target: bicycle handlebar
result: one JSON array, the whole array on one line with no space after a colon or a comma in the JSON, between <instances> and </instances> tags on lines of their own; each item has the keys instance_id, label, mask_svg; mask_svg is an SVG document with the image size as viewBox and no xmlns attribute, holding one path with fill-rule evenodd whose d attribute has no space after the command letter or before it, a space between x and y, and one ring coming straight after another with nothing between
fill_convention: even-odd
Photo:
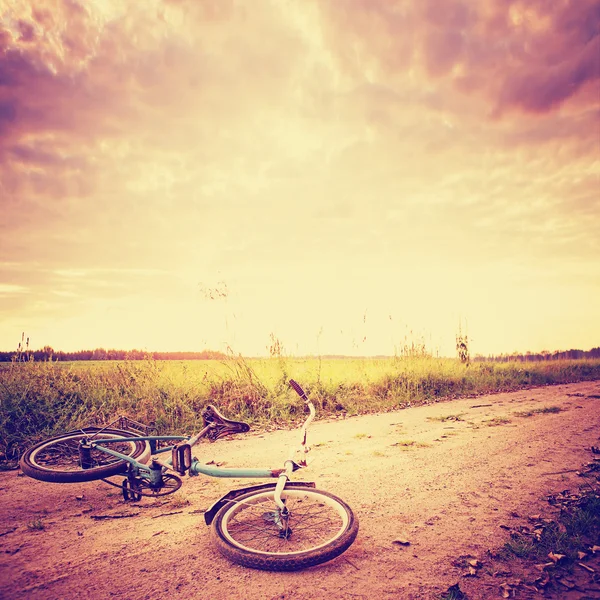
<instances>
[{"instance_id":1,"label":"bicycle handlebar","mask_svg":"<svg viewBox=\"0 0 600 600\"><path fill-rule=\"evenodd\" d=\"M310 449L307 445L307 430L309 425L315 417L315 407L299 384L291 378L288 383L304 401L308 407L310 413L302 426L301 431L302 436L301 441L301 448L296 450L291 454L295 455L299 451L301 452L302 456L299 461L300 466L307 466L307 455ZM288 465L291 469L292 462L288 462Z\"/></svg>"},{"instance_id":2,"label":"bicycle handlebar","mask_svg":"<svg viewBox=\"0 0 600 600\"><path fill-rule=\"evenodd\" d=\"M294 380L290 378L289 383L289 384L296 392L307 404L310 402L306 394L299 384Z\"/></svg>"}]
</instances>

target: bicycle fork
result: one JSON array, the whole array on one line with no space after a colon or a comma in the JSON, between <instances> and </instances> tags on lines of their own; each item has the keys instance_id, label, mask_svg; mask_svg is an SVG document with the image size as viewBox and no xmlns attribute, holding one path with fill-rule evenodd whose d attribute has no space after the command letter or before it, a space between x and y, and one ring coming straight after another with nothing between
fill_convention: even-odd
<instances>
[{"instance_id":1,"label":"bicycle fork","mask_svg":"<svg viewBox=\"0 0 600 600\"><path fill-rule=\"evenodd\" d=\"M293 450L289 459L284 464L284 469L279 476L274 493L274 500L277 505L279 514L274 520L280 530L280 536L287 539L291 533L289 526L289 510L286 506L282 496L285 486L294 470L300 467L304 467L308 465L307 459L310 448L307 444L307 430L315 415L315 409L313 403L309 400L304 391L292 378L289 382L290 386L302 397L309 409L309 415L303 424L301 432L302 436L300 448ZM301 454L298 464L293 460L298 452Z\"/></svg>"},{"instance_id":2,"label":"bicycle fork","mask_svg":"<svg viewBox=\"0 0 600 600\"><path fill-rule=\"evenodd\" d=\"M290 513L282 496L286 484L289 480L291 474L294 469L294 464L292 460L285 461L285 470L279 476L274 492L274 500L278 508L270 514L264 515L266 519L275 523L279 530L279 537L286 539L293 533L289 527L289 521Z\"/></svg>"}]
</instances>

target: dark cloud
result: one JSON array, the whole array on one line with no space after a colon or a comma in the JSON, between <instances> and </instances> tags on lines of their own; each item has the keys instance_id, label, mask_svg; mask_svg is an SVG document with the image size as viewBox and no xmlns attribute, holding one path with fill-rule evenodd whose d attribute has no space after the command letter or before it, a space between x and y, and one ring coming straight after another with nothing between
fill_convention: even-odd
<instances>
[{"instance_id":1,"label":"dark cloud","mask_svg":"<svg viewBox=\"0 0 600 600\"><path fill-rule=\"evenodd\" d=\"M8 48L4 50L0 59L0 90L4 95L8 95L12 88L18 88L23 86L23 83L27 81L31 75L32 71L37 71L33 67L32 63L28 60L24 54L17 50Z\"/></svg>"},{"instance_id":2,"label":"dark cloud","mask_svg":"<svg viewBox=\"0 0 600 600\"><path fill-rule=\"evenodd\" d=\"M158 11L132 10L100 24L99 17L77 2L62 0L55 12L38 6L32 13L32 27L45 33L32 44L21 43L6 24L0 24L0 40L7 48L0 55L0 104L16 110L2 120L4 135L0 146L17 141L29 132L39 135L63 132L76 142L134 132L164 144L164 136L199 137L200 122L180 126L179 119L200 108L214 117L227 114L232 123L267 104L284 106L286 93L294 83L294 67L303 56L301 43L289 27L284 27L262 8L247 16L229 2L178 2L173 5L159 4ZM256 43L254 27L265 32L260 44ZM175 125L169 127L156 117L156 110ZM166 9L177 12L177 17L167 21ZM178 19L183 18L188 28L182 32Z\"/></svg>"},{"instance_id":3,"label":"dark cloud","mask_svg":"<svg viewBox=\"0 0 600 600\"><path fill-rule=\"evenodd\" d=\"M427 22L440 28L456 30L465 30L472 24L475 14L469 3L461 1L452 1L440 3L438 0L427 0L421 3L416 3L418 10L421 10Z\"/></svg>"},{"instance_id":4,"label":"dark cloud","mask_svg":"<svg viewBox=\"0 0 600 600\"><path fill-rule=\"evenodd\" d=\"M572 114L561 114L555 115L548 113L539 115L536 119L521 118L516 126L505 127L497 132L498 141L503 147L514 148L525 145L536 146L540 148L547 147L547 154L551 154L555 149L550 146L553 142L561 147L563 152L571 145L576 144L579 149L579 154L583 156L595 156L599 150L600 128L600 107L583 110Z\"/></svg>"},{"instance_id":5,"label":"dark cloud","mask_svg":"<svg viewBox=\"0 0 600 600\"><path fill-rule=\"evenodd\" d=\"M35 29L33 25L24 21L19 21L18 25L20 32L19 41L26 42L30 42L34 41L35 37Z\"/></svg>"},{"instance_id":6,"label":"dark cloud","mask_svg":"<svg viewBox=\"0 0 600 600\"><path fill-rule=\"evenodd\" d=\"M114 56L99 58L99 40L103 39L103 27L78 3L68 0L63 0L52 11L40 4L33 8L29 22L19 21L18 29L22 32L24 27L39 33L33 43L14 36L7 19L0 24L0 39L6 47L0 55L0 103L17 107L9 124L5 124L3 137L0 141L0 149L30 133L36 136L66 132L79 139L103 132L104 126L108 126L119 104L115 97L121 82L112 80L111 72L116 79L123 70L120 60L123 56L122 48L117 48ZM104 69L93 66L97 60L104 63ZM107 58L111 64L106 66Z\"/></svg>"},{"instance_id":7,"label":"dark cloud","mask_svg":"<svg viewBox=\"0 0 600 600\"><path fill-rule=\"evenodd\" d=\"M0 104L9 107L10 122L4 122L4 134L0 140L0 154L8 142L29 132L40 134L48 131L67 130L76 130L80 113L74 101L79 94L77 88L77 77L53 73L51 69L23 50L11 50L0 56Z\"/></svg>"},{"instance_id":8,"label":"dark cloud","mask_svg":"<svg viewBox=\"0 0 600 600\"><path fill-rule=\"evenodd\" d=\"M574 95L585 85L589 83L594 86L600 100L600 37L596 37L584 46L576 49L569 60L543 68L538 65L525 66L518 72L514 74L508 74L498 100L500 109L512 106L518 107L528 112L541 113L552 110Z\"/></svg>"},{"instance_id":9,"label":"dark cloud","mask_svg":"<svg viewBox=\"0 0 600 600\"><path fill-rule=\"evenodd\" d=\"M42 148L23 144L19 144L8 148L8 152L14 159L22 164L26 164L41 167L50 167L55 168L59 167L72 168L83 168L85 164L81 157L75 156L63 156L50 150L45 150Z\"/></svg>"},{"instance_id":10,"label":"dark cloud","mask_svg":"<svg viewBox=\"0 0 600 600\"><path fill-rule=\"evenodd\" d=\"M12 36L10 32L3 27L0 21L0 51L4 52L9 47L12 42Z\"/></svg>"},{"instance_id":11,"label":"dark cloud","mask_svg":"<svg viewBox=\"0 0 600 600\"><path fill-rule=\"evenodd\" d=\"M441 76L447 74L452 68L462 57L465 44L464 39L464 35L461 31L457 31L441 28L430 29L426 35L425 46L426 50L425 61L428 74L435 77Z\"/></svg>"},{"instance_id":12,"label":"dark cloud","mask_svg":"<svg viewBox=\"0 0 600 600\"><path fill-rule=\"evenodd\" d=\"M575 2L547 2L543 0L523 0L519 2L507 2L503 0L483 0L477 3L456 0L417 2L375 0L368 2L323 3L322 14L326 35L342 67L350 70L355 77L361 77L361 70L349 60L349 48L361 47L363 66L374 60L380 69L379 78L391 85L405 72L419 70L428 78L440 79L438 84L467 95L475 94L488 101L498 115L513 110L531 113L548 112L575 98L587 86L591 86L600 94L600 4L595 0L579 0Z\"/></svg>"},{"instance_id":13,"label":"dark cloud","mask_svg":"<svg viewBox=\"0 0 600 600\"><path fill-rule=\"evenodd\" d=\"M1 137L4 133L16 119L16 114L17 110L14 102L6 100L8 101L0 101L0 135Z\"/></svg>"}]
</instances>

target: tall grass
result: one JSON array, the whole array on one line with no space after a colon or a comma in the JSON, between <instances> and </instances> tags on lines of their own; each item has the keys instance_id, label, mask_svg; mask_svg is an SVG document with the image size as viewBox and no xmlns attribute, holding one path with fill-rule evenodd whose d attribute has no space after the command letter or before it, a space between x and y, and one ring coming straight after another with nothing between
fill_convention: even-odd
<instances>
[{"instance_id":1,"label":"tall grass","mask_svg":"<svg viewBox=\"0 0 600 600\"><path fill-rule=\"evenodd\" d=\"M122 414L156 426L161 433L190 433L200 428L202 409L209 403L216 404L228 417L247 421L255 426L295 424L303 419L304 407L285 382L291 377L297 379L309 393L316 406L319 417L344 414L351 415L392 410L453 398L516 390L524 387L600 379L600 360L547 361L534 363L478 363L468 366L457 360L426 357L400 357L385 359L347 359L287 358L280 355L266 359L247 359L232 355L227 361L139 361L52 363L44 362L12 363L0 368L0 462L14 462L25 446L45 437L89 424L106 424Z\"/></svg>"}]
</instances>

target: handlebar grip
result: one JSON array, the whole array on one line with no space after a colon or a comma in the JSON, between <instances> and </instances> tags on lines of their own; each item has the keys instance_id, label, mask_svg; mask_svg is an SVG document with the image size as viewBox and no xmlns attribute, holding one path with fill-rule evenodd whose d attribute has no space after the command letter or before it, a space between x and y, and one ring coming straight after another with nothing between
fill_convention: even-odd
<instances>
[{"instance_id":1,"label":"handlebar grip","mask_svg":"<svg viewBox=\"0 0 600 600\"><path fill-rule=\"evenodd\" d=\"M289 384L294 390L305 402L309 402L307 395L298 383L292 379L289 379Z\"/></svg>"}]
</instances>

